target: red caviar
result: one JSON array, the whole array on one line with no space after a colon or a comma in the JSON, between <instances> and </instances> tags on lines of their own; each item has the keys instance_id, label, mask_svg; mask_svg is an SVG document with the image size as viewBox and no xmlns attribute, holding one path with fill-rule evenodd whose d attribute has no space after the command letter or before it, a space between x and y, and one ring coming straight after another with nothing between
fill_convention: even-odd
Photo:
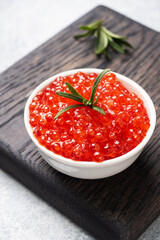
<instances>
[{"instance_id":1,"label":"red caviar","mask_svg":"<svg viewBox=\"0 0 160 240\"><path fill-rule=\"evenodd\" d=\"M76 101L59 96L55 93L58 91L69 92L69 91L65 84L66 81L70 83L81 95L88 99L90 98L91 90L93 83L97 77L97 73L87 73L77 72L76 74L57 78L34 97L29 107L29 121L32 127L34 136L38 141L39 143L55 153L68 158L79 161L92 161L99 162L121 156L136 147L144 138L150 126L150 121L142 100L134 93L129 92L116 78L115 74L109 73L104 76L98 86L96 94L100 94L99 100L97 105L104 109L107 114L103 115L87 106L71 109L54 120L55 115L63 108L77 103Z\"/></svg>"}]
</instances>

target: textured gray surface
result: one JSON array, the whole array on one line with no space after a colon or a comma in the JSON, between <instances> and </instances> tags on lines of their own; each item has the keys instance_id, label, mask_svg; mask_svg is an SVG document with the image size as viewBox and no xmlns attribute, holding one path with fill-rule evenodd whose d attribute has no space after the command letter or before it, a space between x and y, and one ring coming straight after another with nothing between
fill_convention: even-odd
<instances>
[{"instance_id":1,"label":"textured gray surface","mask_svg":"<svg viewBox=\"0 0 160 240\"><path fill-rule=\"evenodd\" d=\"M146 2L145 0L129 0L124 3L124 0L108 0L104 1L92 0L72 0L68 1L62 0L22 0L0 0L0 30L1 34L0 43L0 72L4 70L38 46L49 38L97 5L102 4L112 8L133 19L160 32L160 0L155 0ZM86 240L94 239L58 212L36 196L23 186L1 170L0 171L0 240L29 240ZM160 240L160 216L138 240Z\"/></svg>"}]
</instances>

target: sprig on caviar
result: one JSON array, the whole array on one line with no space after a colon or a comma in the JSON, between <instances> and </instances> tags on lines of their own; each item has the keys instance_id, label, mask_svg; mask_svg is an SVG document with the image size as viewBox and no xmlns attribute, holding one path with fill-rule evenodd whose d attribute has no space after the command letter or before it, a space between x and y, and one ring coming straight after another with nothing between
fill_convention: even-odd
<instances>
[{"instance_id":1,"label":"sprig on caviar","mask_svg":"<svg viewBox=\"0 0 160 240\"><path fill-rule=\"evenodd\" d=\"M116 52L124 54L125 52L125 48L126 46L132 48L134 47L127 41L126 42L127 37L120 36L110 31L105 27L102 25L104 21L104 19L102 19L87 25L83 25L79 27L81 30L85 31L85 33L77 35L74 36L75 39L78 39L90 36L94 35L93 36L96 38L95 49L94 49L96 54L99 55L103 53L105 54L106 58L111 59L111 57L109 53L108 52L108 48L109 46Z\"/></svg>"},{"instance_id":2,"label":"sprig on caviar","mask_svg":"<svg viewBox=\"0 0 160 240\"><path fill-rule=\"evenodd\" d=\"M56 92L57 95L64 97L69 98L81 103L82 104L79 104L71 105L65 108L58 112L54 119L57 119L60 115L69 110L73 108L81 107L86 106L87 106L95 110L104 115L105 115L105 111L100 107L96 105L98 101L99 97L99 95L98 94L95 100L95 96L98 85L100 82L102 78L106 73L110 71L110 69L105 69L98 75L92 87L91 94L91 96L89 100L85 98L80 94L79 94L73 86L67 82L65 83L68 88L69 89L71 93L61 92Z\"/></svg>"}]
</instances>

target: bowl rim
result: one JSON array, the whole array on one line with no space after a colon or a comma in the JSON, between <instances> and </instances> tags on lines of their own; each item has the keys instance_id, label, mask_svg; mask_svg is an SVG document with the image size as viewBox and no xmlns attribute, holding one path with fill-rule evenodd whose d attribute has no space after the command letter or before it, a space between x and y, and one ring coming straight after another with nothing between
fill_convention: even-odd
<instances>
[{"instance_id":1,"label":"bowl rim","mask_svg":"<svg viewBox=\"0 0 160 240\"><path fill-rule=\"evenodd\" d=\"M26 129L30 137L35 144L41 151L54 160L62 163L66 165L69 165L77 167L93 168L102 167L113 165L115 165L128 159L132 157L142 151L142 150L152 136L156 123L156 113L154 105L151 99L145 90L138 84L129 78L116 72L110 71L115 74L119 81L122 82L120 81L127 83L133 87L133 91L134 93L134 89L138 90L148 104L152 114L150 116L148 112L147 112L150 119L150 127L146 135L140 144L139 144L133 149L127 153L116 158L108 159L110 160L105 160L102 162L96 162L78 161L63 157L63 156L54 153L46 148L40 144L34 136L32 130L31 126L29 123L29 106L34 96L42 89L47 86L50 82L54 81L57 77L62 76L72 75L73 74L79 72L89 73L94 72L99 74L104 69L92 68L78 68L80 69L75 69L59 73L47 79L37 86L31 93L26 103L24 111L24 121Z\"/></svg>"}]
</instances>

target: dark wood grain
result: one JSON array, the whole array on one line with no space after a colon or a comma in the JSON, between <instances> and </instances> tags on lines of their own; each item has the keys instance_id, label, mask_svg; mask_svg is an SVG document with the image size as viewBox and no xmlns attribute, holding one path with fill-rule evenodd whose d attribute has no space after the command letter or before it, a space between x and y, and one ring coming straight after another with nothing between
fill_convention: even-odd
<instances>
[{"instance_id":1,"label":"dark wood grain","mask_svg":"<svg viewBox=\"0 0 160 240\"><path fill-rule=\"evenodd\" d=\"M137 239L160 213L160 99L160 34L137 23L103 6L99 6L68 27L11 67L0 75L0 102L1 106L0 111L0 164L3 169L14 176L33 191L85 229L98 239L106 239L110 240L115 239ZM150 95L156 107L157 115L157 124L156 129L152 138L143 152L135 163L129 168L123 172L115 176L101 180L81 180L72 178L64 175L51 168L40 156L36 148L29 138L24 127L23 116L24 106L29 93L41 82L54 74L71 69L84 67L91 67L104 68L108 67L115 71L125 75L139 83ZM130 41L136 48L123 55L112 53L112 61L108 62L103 56L98 57L94 54L93 49L94 42L92 40L79 42L74 40L72 36L76 33L79 25L86 24L106 16L105 25L114 32L128 36Z\"/></svg>"}]
</instances>

